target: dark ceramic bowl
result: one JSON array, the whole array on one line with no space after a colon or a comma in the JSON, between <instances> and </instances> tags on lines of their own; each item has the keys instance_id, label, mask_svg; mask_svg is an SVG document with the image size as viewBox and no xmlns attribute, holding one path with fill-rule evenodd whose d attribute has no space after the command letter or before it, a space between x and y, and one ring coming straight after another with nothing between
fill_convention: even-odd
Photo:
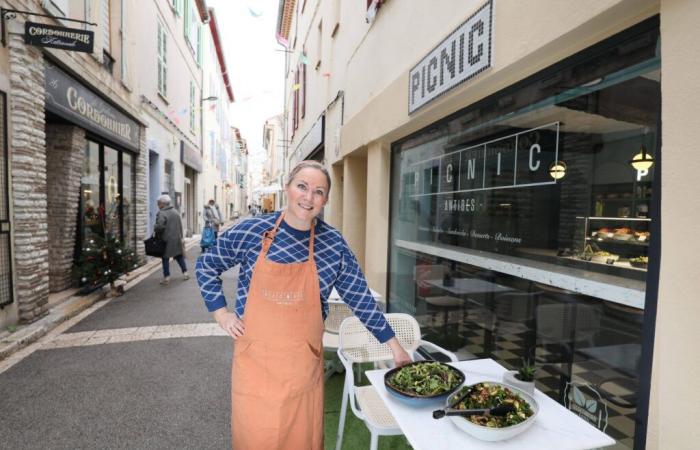
<instances>
[{"instance_id":1,"label":"dark ceramic bowl","mask_svg":"<svg viewBox=\"0 0 700 450\"><path fill-rule=\"evenodd\" d=\"M422 406L434 402L441 402L462 385L465 379L464 373L458 369L448 364L440 362L445 367L456 375L458 381L453 388L431 395L420 395L410 392L405 392L394 386L391 382L393 378L402 368L429 363L434 363L438 361L417 361L401 367L393 368L386 373L384 377L384 383L387 390L393 397L411 406Z\"/></svg>"}]
</instances>

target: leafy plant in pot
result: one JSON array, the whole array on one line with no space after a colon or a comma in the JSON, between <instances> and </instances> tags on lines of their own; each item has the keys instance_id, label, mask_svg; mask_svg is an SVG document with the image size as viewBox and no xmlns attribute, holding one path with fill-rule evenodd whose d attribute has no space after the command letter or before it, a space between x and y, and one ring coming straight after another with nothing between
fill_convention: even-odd
<instances>
[{"instance_id":1,"label":"leafy plant in pot","mask_svg":"<svg viewBox=\"0 0 700 450\"><path fill-rule=\"evenodd\" d=\"M536 367L533 361L528 359L523 359L523 365L517 370L506 371L503 375L503 382L520 389L531 395L534 395Z\"/></svg>"}]
</instances>

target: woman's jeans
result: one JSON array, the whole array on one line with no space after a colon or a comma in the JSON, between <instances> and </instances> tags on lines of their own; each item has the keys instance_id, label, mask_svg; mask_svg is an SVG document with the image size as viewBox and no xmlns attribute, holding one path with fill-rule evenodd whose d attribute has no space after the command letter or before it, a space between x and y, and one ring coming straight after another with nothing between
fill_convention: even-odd
<instances>
[{"instance_id":1,"label":"woman's jeans","mask_svg":"<svg viewBox=\"0 0 700 450\"><path fill-rule=\"evenodd\" d=\"M165 278L170 276L170 267L169 262L170 258L162 257L163 274ZM183 273L187 272L186 262L183 255L179 255L174 258L179 265Z\"/></svg>"}]
</instances>

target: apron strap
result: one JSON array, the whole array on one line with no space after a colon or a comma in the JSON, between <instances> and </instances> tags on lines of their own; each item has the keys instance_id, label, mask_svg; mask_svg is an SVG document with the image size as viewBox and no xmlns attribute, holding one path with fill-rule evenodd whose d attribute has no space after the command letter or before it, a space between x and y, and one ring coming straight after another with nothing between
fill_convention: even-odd
<instances>
[{"instance_id":1,"label":"apron strap","mask_svg":"<svg viewBox=\"0 0 700 450\"><path fill-rule=\"evenodd\" d=\"M269 250L276 235L278 229L285 215L285 210L282 210L279 217L276 221L274 228L263 233L263 238L262 249L261 253L265 258ZM309 261L312 261L314 256L314 242L316 219L314 219L310 230L309 253Z\"/></svg>"}]
</instances>

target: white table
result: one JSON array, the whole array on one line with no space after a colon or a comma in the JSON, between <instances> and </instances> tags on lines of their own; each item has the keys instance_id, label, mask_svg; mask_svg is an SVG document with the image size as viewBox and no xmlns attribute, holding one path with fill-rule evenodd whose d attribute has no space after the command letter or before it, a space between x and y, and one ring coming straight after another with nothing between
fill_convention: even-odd
<instances>
[{"instance_id":1,"label":"white table","mask_svg":"<svg viewBox=\"0 0 700 450\"><path fill-rule=\"evenodd\" d=\"M535 422L528 430L509 440L497 442L485 442L472 437L459 429L447 418L437 420L432 418L432 411L445 405L434 404L419 408L406 405L388 394L384 385L384 375L387 370L374 370L365 372L369 380L377 390L413 448L417 450L449 450L462 448L477 449L521 450L528 449L565 449L578 450L604 447L614 445L616 441L587 423L561 405L538 390L534 396L539 405L540 410ZM490 358L481 360L461 361L453 364L465 373L467 384L488 380L500 382L504 368Z\"/></svg>"},{"instance_id":2,"label":"white table","mask_svg":"<svg viewBox=\"0 0 700 450\"><path fill-rule=\"evenodd\" d=\"M382 295L370 288L370 291L373 297L382 311L386 311L385 304ZM331 293L328 298L328 302L343 302L341 296L334 287Z\"/></svg>"}]
</instances>

